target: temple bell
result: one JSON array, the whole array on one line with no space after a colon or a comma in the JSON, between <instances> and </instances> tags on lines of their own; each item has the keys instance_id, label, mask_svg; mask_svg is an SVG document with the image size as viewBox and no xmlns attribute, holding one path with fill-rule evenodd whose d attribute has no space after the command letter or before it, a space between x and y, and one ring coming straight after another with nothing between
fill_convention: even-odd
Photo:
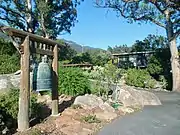
<instances>
[{"instance_id":1,"label":"temple bell","mask_svg":"<svg viewBox=\"0 0 180 135\"><path fill-rule=\"evenodd\" d=\"M38 65L34 66L33 75L33 81L34 79L33 86L34 88L33 89L39 92L42 91L51 91L52 89L52 76L51 69L48 63L47 55L46 55L42 57L42 61L40 62L38 66L36 66Z\"/></svg>"}]
</instances>

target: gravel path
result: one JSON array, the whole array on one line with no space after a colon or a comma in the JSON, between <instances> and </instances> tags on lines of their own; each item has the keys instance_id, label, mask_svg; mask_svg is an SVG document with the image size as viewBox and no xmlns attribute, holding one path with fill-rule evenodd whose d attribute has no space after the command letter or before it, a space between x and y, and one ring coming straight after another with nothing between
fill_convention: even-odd
<instances>
[{"instance_id":1,"label":"gravel path","mask_svg":"<svg viewBox=\"0 0 180 135\"><path fill-rule=\"evenodd\" d=\"M99 135L180 135L180 93L170 92L156 92L155 94L159 97L163 105L159 106L147 106L140 112L139 112L122 117L117 119L111 123L105 126L98 134Z\"/></svg>"}]
</instances>

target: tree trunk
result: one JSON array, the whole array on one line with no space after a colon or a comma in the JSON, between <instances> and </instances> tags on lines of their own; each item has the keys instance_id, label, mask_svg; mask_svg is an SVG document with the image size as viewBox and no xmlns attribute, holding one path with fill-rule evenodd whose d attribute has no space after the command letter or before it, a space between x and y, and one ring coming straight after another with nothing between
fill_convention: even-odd
<instances>
[{"instance_id":1,"label":"tree trunk","mask_svg":"<svg viewBox=\"0 0 180 135\"><path fill-rule=\"evenodd\" d=\"M171 61L172 77L173 84L172 89L174 91L180 91L180 66L179 59L178 50L176 44L176 39L174 35L173 27L173 23L172 23L171 19L170 15L171 17L170 11L168 8L165 12L166 20L166 31L169 43L170 50L171 54Z\"/></svg>"},{"instance_id":2,"label":"tree trunk","mask_svg":"<svg viewBox=\"0 0 180 135\"><path fill-rule=\"evenodd\" d=\"M176 40L175 38L171 40L169 44L170 44L171 60L172 75L173 85L172 90L175 91L180 91L180 66L179 59L178 50L176 44Z\"/></svg>"},{"instance_id":3,"label":"tree trunk","mask_svg":"<svg viewBox=\"0 0 180 135\"><path fill-rule=\"evenodd\" d=\"M26 15L27 27L27 31L31 33L34 33L33 26L34 28L33 24L32 19L33 21L32 14L32 1L30 0L25 1L27 2L27 11L28 11Z\"/></svg>"}]
</instances>

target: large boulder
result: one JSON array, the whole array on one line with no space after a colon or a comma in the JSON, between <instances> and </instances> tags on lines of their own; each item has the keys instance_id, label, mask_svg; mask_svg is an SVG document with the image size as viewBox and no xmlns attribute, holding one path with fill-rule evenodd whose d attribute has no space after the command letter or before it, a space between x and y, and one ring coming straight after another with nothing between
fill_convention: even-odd
<instances>
[{"instance_id":1,"label":"large boulder","mask_svg":"<svg viewBox=\"0 0 180 135\"><path fill-rule=\"evenodd\" d=\"M137 90L132 87L127 86L123 86L121 87L117 86L117 88L115 92L117 94L114 94L118 101L122 102L124 106L136 106L153 105L161 105L161 102L157 96L153 93L148 91L138 90Z\"/></svg>"},{"instance_id":2,"label":"large boulder","mask_svg":"<svg viewBox=\"0 0 180 135\"><path fill-rule=\"evenodd\" d=\"M99 97L98 97L95 95L91 95L85 94L87 95L81 96L76 97L75 101L74 102L75 106L77 103L77 105L81 105L84 109L88 109L91 110L95 108L100 107L98 106L103 104L103 100Z\"/></svg>"},{"instance_id":3,"label":"large boulder","mask_svg":"<svg viewBox=\"0 0 180 135\"><path fill-rule=\"evenodd\" d=\"M5 92L10 89L15 88L20 88L20 82L21 72L19 71L15 72L17 73L10 74L6 74L0 75L0 92ZM32 71L30 74L30 82L32 88Z\"/></svg>"}]
</instances>

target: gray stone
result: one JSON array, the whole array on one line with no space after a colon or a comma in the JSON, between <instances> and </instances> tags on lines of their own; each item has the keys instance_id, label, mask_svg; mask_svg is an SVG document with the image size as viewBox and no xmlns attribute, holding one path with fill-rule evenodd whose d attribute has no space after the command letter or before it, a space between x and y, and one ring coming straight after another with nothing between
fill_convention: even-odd
<instances>
[{"instance_id":1,"label":"gray stone","mask_svg":"<svg viewBox=\"0 0 180 135\"><path fill-rule=\"evenodd\" d=\"M90 110L97 107L102 104L103 104L103 100L99 97L98 97L95 95L87 95L87 94L84 96L80 96L76 97L75 102L74 100L74 104L76 104L80 105L85 109L90 109Z\"/></svg>"},{"instance_id":2,"label":"gray stone","mask_svg":"<svg viewBox=\"0 0 180 135\"><path fill-rule=\"evenodd\" d=\"M14 88L20 88L20 81L21 73L20 75L18 70L16 73L10 74L6 74L0 75L0 92L5 92L7 90ZM30 73L30 85L32 89L32 73Z\"/></svg>"},{"instance_id":3,"label":"gray stone","mask_svg":"<svg viewBox=\"0 0 180 135\"><path fill-rule=\"evenodd\" d=\"M94 114L98 119L103 120L112 120L116 118L117 116L117 114L112 112L95 112Z\"/></svg>"},{"instance_id":4,"label":"gray stone","mask_svg":"<svg viewBox=\"0 0 180 135\"><path fill-rule=\"evenodd\" d=\"M101 104L99 105L100 109L101 109L105 112L115 112L115 109L110 105L106 102L103 104Z\"/></svg>"},{"instance_id":5,"label":"gray stone","mask_svg":"<svg viewBox=\"0 0 180 135\"><path fill-rule=\"evenodd\" d=\"M117 96L118 101L122 102L124 106L136 106L153 105L161 105L161 102L157 96L153 93L146 91L141 90L137 90L132 87L126 86L122 87L118 87L116 88L120 91L119 92Z\"/></svg>"},{"instance_id":6,"label":"gray stone","mask_svg":"<svg viewBox=\"0 0 180 135\"><path fill-rule=\"evenodd\" d=\"M133 113L135 111L131 108L127 107L119 107L118 110L126 114L127 113Z\"/></svg>"}]
</instances>

